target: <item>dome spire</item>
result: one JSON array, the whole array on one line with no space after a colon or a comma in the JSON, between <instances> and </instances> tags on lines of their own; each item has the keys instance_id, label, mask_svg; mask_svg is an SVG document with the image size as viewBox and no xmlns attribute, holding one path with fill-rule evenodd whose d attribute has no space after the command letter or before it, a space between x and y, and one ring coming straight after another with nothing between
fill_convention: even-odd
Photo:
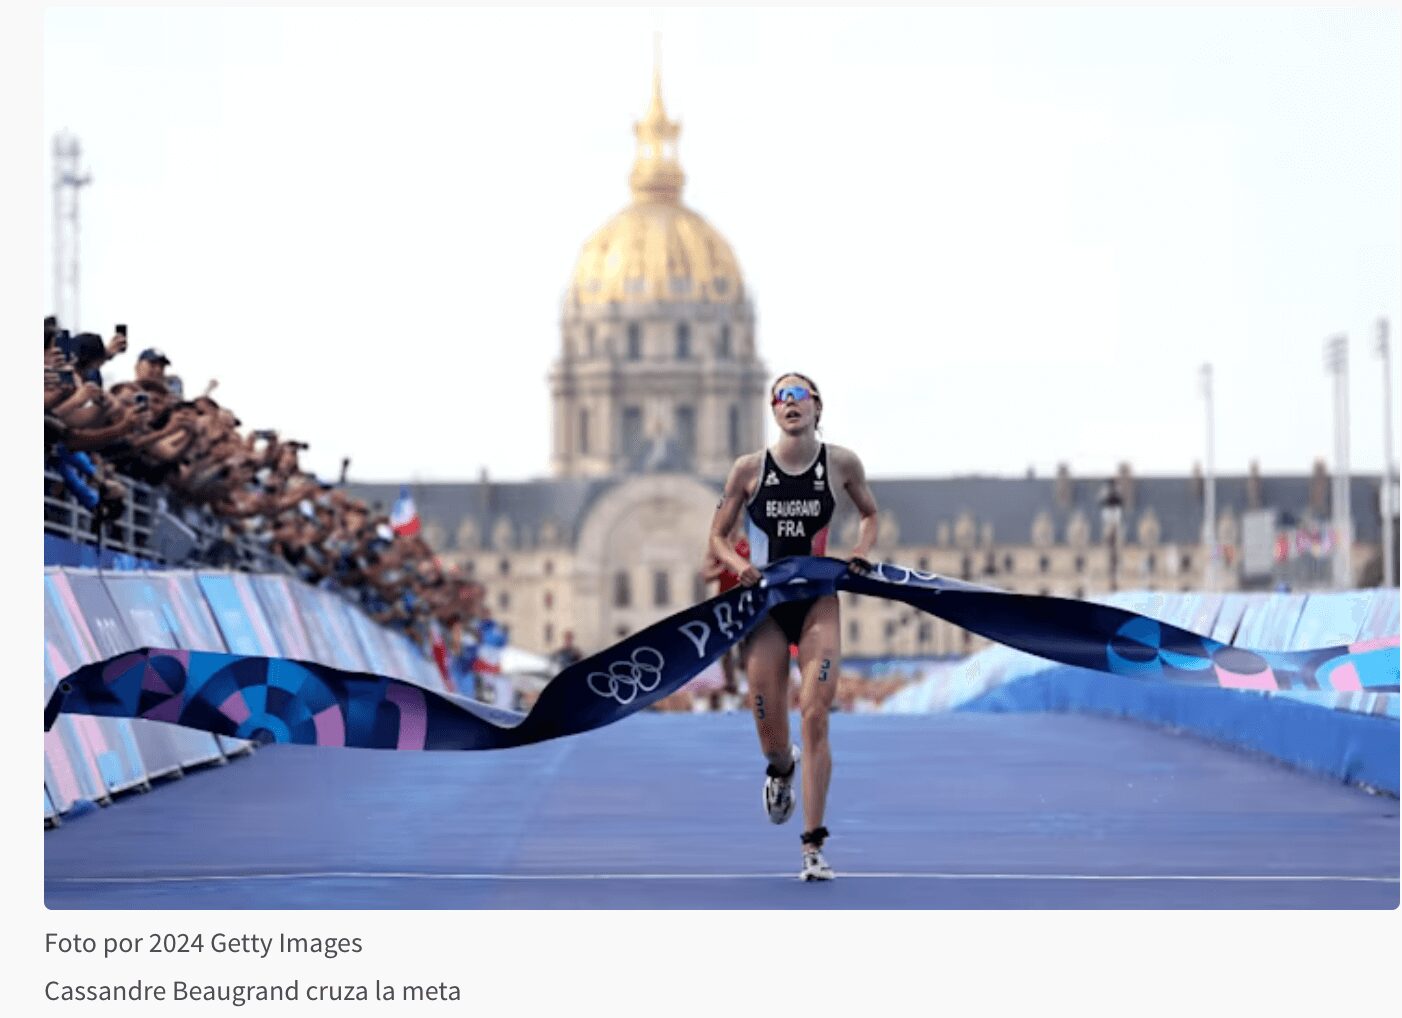
<instances>
[{"instance_id":1,"label":"dome spire","mask_svg":"<svg viewBox=\"0 0 1402 1018\"><path fill-rule=\"evenodd\" d=\"M654 33L654 65L651 100L643 119L635 123L637 151L629 182L635 202L657 202L680 205L680 194L685 178L677 156L677 141L680 131L680 123L668 119L662 97L660 70L660 33Z\"/></svg>"}]
</instances>

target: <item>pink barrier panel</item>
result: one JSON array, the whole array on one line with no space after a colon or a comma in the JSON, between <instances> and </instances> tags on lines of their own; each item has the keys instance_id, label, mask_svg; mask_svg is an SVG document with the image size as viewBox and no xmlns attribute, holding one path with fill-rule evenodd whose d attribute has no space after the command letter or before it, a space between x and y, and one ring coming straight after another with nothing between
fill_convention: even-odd
<instances>
[{"instance_id":1,"label":"pink barrier panel","mask_svg":"<svg viewBox=\"0 0 1402 1018\"><path fill-rule=\"evenodd\" d=\"M61 716L45 737L45 785L58 812L66 811L78 800L104 800L109 794L145 784L147 776L130 721L76 716ZM108 637L113 629L121 629L109 600L106 614L95 629L88 624L68 576L57 570L47 570L44 579L45 644L44 675L46 697L51 694L59 678L83 664L103 659L123 649L112 650L109 637L99 642L97 633Z\"/></svg>"}]
</instances>

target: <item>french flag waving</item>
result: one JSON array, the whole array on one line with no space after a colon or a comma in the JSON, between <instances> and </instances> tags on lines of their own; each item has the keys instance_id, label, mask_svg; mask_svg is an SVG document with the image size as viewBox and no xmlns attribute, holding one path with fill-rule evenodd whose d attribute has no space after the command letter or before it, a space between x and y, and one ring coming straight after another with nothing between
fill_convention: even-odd
<instances>
[{"instance_id":1,"label":"french flag waving","mask_svg":"<svg viewBox=\"0 0 1402 1018\"><path fill-rule=\"evenodd\" d=\"M402 486L399 495L392 508L390 516L391 526L395 534L402 536L416 536L420 530L420 521L414 501L407 486Z\"/></svg>"}]
</instances>

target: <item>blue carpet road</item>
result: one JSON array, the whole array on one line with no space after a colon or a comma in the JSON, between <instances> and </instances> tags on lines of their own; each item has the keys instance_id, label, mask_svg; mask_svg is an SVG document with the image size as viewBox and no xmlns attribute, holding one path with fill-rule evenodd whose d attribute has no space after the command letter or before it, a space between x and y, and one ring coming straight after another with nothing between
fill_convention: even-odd
<instances>
[{"instance_id":1,"label":"blue carpet road","mask_svg":"<svg viewBox=\"0 0 1402 1018\"><path fill-rule=\"evenodd\" d=\"M1195 740L1127 722L1086 716L949 714L926 716L840 715L832 719L836 760L828 814L828 858L840 876L829 885L798 882L800 813L781 828L768 823L761 806L762 763L748 715L641 715L604 730L556 742L498 752L413 753L273 747L83 816L45 834L45 896L50 908L922 908L1397 908L1399 896L1398 802Z\"/></svg>"}]
</instances>

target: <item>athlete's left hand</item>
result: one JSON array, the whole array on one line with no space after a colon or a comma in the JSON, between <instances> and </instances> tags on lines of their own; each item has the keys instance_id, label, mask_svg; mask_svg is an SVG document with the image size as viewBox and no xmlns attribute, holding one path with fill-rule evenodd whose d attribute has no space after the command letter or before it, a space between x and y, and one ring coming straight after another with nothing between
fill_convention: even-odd
<instances>
[{"instance_id":1,"label":"athlete's left hand","mask_svg":"<svg viewBox=\"0 0 1402 1018\"><path fill-rule=\"evenodd\" d=\"M869 575L873 570L873 564L863 557L854 555L848 559L849 569L860 575Z\"/></svg>"}]
</instances>

